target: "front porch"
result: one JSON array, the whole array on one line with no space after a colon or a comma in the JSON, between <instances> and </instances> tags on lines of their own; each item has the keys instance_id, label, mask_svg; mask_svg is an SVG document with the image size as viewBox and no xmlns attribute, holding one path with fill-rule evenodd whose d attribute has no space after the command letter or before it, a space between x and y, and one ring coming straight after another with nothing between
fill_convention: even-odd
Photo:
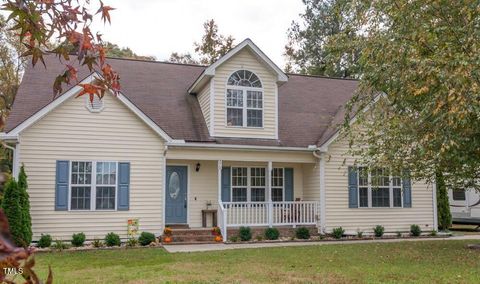
<instances>
[{"instance_id":1,"label":"front porch","mask_svg":"<svg viewBox=\"0 0 480 284\"><path fill-rule=\"evenodd\" d=\"M299 162L285 161L270 161L202 160L168 159L166 163L166 168L165 225L183 223L190 228L210 227L215 224L220 227L224 241L228 240L228 232L237 229L242 226L249 226L253 229L265 227L294 228L298 226L319 227L320 221L320 211L319 168L314 159L305 160L299 159ZM181 212L173 210L170 205L172 201L171 193L176 191L175 185L171 183L172 170L182 166L186 171L184 203L179 203ZM184 222L170 222L172 214L185 215ZM214 214L201 214L207 210L216 212L214 221Z\"/></svg>"}]
</instances>

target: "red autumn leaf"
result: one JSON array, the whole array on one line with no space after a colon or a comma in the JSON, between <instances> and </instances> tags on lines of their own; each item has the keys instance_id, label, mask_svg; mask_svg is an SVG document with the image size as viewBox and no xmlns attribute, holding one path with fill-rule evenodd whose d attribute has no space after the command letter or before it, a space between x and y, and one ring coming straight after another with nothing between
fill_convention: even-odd
<instances>
[{"instance_id":1,"label":"red autumn leaf","mask_svg":"<svg viewBox=\"0 0 480 284\"><path fill-rule=\"evenodd\" d=\"M116 9L110 6L104 6L103 2L101 0L100 2L100 7L96 14L101 13L101 18L104 22L104 23L108 20L109 23L111 24L110 14L109 11Z\"/></svg>"},{"instance_id":2,"label":"red autumn leaf","mask_svg":"<svg viewBox=\"0 0 480 284\"><path fill-rule=\"evenodd\" d=\"M78 73L77 69L70 65L66 65L68 70L67 69L68 75L68 79L69 81L73 79L73 80L78 81L77 74Z\"/></svg>"}]
</instances>

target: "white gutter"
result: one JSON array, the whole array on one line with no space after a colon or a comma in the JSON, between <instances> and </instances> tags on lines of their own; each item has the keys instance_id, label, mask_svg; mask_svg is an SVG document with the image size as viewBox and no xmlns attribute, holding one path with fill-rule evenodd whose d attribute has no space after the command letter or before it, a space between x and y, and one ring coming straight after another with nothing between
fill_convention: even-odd
<instances>
[{"instance_id":1,"label":"white gutter","mask_svg":"<svg viewBox=\"0 0 480 284\"><path fill-rule=\"evenodd\" d=\"M214 149L226 149L249 150L256 150L260 151L264 150L271 151L286 151L309 152L313 152L315 149L304 147L291 147L269 146L264 146L244 145L224 144L202 143L191 143L185 142L187 143L167 143L168 146L173 147L195 148Z\"/></svg>"}]
</instances>

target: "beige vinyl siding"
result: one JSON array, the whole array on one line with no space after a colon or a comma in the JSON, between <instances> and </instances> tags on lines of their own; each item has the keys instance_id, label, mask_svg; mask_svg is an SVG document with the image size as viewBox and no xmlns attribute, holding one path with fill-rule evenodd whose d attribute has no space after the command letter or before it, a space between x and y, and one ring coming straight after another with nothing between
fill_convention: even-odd
<instances>
[{"instance_id":1,"label":"beige vinyl siding","mask_svg":"<svg viewBox=\"0 0 480 284\"><path fill-rule=\"evenodd\" d=\"M319 163L315 164L303 164L302 168L303 174L303 199L307 201L320 201L320 188Z\"/></svg>"},{"instance_id":2,"label":"beige vinyl siding","mask_svg":"<svg viewBox=\"0 0 480 284\"><path fill-rule=\"evenodd\" d=\"M70 239L73 233L84 232L88 239L103 238L106 233L113 231L125 239L127 230L127 219L132 218L139 218L140 230L160 234L162 229L163 155L164 143L160 137L118 100L108 94L104 97L105 109L99 113L91 113L86 109L84 98L71 98L48 114L20 135L20 162L24 164L28 175L29 189L34 240L38 239L41 233L51 234L53 238ZM131 163L130 182L130 211L54 211L56 160L109 161L123 161Z\"/></svg>"},{"instance_id":3,"label":"beige vinyl siding","mask_svg":"<svg viewBox=\"0 0 480 284\"><path fill-rule=\"evenodd\" d=\"M424 232L433 230L433 223L432 188L421 182L412 183L412 208L348 208L348 184L347 167L354 164L354 159L344 154L348 151L348 142L341 140L330 145L327 157L325 172L326 196L326 226L327 232L331 232L332 228L342 226L349 233L354 233L358 230L371 234L374 226L381 225L385 227L386 232L394 233L398 231L409 231L411 224L418 224Z\"/></svg>"},{"instance_id":4,"label":"beige vinyl siding","mask_svg":"<svg viewBox=\"0 0 480 284\"><path fill-rule=\"evenodd\" d=\"M209 130L210 131L211 131L210 126L210 112L211 114L210 105L210 82L203 87L203 88L198 95L198 98L199 104L207 126Z\"/></svg>"},{"instance_id":5,"label":"beige vinyl siding","mask_svg":"<svg viewBox=\"0 0 480 284\"><path fill-rule=\"evenodd\" d=\"M250 51L244 49L231 58L216 69L214 78L213 78L215 94L214 107L215 111L214 130L215 136L224 137L236 137L259 138L275 139L277 134L276 119L277 111L276 107L277 93L276 76L260 62L256 58ZM248 70L255 73L261 80L263 87L263 113L264 117L263 124L263 128L241 127L226 127L226 103L225 98L227 81L230 75L234 72L243 69Z\"/></svg>"}]
</instances>

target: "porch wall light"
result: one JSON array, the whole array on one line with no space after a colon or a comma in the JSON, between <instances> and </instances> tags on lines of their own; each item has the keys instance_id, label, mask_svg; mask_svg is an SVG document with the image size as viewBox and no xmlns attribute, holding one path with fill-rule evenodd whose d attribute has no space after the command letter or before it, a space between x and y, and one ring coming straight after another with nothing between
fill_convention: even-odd
<instances>
[{"instance_id":1,"label":"porch wall light","mask_svg":"<svg viewBox=\"0 0 480 284\"><path fill-rule=\"evenodd\" d=\"M195 172L199 172L201 164L199 163L197 163L196 166L195 170L197 171Z\"/></svg>"}]
</instances>

